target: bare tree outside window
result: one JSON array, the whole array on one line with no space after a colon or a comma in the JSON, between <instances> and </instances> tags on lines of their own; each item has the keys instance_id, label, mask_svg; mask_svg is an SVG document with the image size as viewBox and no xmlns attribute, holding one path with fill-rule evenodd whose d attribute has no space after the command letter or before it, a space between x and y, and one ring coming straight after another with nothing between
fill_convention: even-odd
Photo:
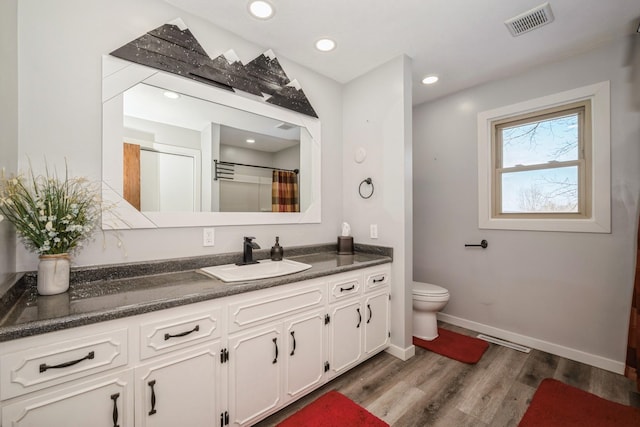
<instances>
[{"instance_id":1,"label":"bare tree outside window","mask_svg":"<svg viewBox=\"0 0 640 427\"><path fill-rule=\"evenodd\" d=\"M582 133L580 128L582 109L573 107L568 110L538 115L510 121L497 125L496 161L500 199L500 214L551 213L580 213L580 191L583 156L583 148L580 140Z\"/></svg>"}]
</instances>

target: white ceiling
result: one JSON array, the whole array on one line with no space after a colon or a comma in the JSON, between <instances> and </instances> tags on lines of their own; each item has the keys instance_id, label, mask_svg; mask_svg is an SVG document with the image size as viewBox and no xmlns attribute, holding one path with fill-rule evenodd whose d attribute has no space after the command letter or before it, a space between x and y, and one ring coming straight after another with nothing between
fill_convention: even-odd
<instances>
[{"instance_id":1,"label":"white ceiling","mask_svg":"<svg viewBox=\"0 0 640 427\"><path fill-rule=\"evenodd\" d=\"M618 37L634 34L640 17L640 0L549 0L556 21L515 38L507 30L504 21L542 4L543 0L268 0L275 8L275 16L267 21L251 17L247 11L248 0L165 0L170 4L201 17L258 45L273 49L277 56L285 57L342 83L347 82L399 55L406 54L413 59L413 105L419 104L474 85L500 78L536 65L556 60L589 49ZM315 41L321 37L330 37L337 41L337 50L323 54L314 48ZM425 86L420 83L426 74L437 74L441 80L434 85Z\"/></svg>"}]
</instances>

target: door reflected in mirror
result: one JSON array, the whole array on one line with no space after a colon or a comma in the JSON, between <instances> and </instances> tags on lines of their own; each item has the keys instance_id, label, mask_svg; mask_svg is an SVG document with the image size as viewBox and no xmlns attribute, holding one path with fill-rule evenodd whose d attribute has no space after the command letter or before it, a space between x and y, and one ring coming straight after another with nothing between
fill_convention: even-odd
<instances>
[{"instance_id":1,"label":"door reflected in mirror","mask_svg":"<svg viewBox=\"0 0 640 427\"><path fill-rule=\"evenodd\" d=\"M298 126L194 97L167 91L157 87L140 83L127 90L123 97L123 197L140 212L300 212L299 173L301 166L301 144L310 144L311 137L306 130Z\"/></svg>"}]
</instances>

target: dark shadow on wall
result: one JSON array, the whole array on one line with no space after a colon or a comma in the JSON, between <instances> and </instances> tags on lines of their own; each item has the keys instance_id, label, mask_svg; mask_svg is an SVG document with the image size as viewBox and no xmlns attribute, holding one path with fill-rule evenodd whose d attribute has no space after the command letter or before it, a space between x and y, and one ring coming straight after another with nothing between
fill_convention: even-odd
<instances>
[{"instance_id":1,"label":"dark shadow on wall","mask_svg":"<svg viewBox=\"0 0 640 427\"><path fill-rule=\"evenodd\" d=\"M631 106L632 111L640 111L640 27L640 16L631 22L630 25L633 29L627 40L627 49L624 66L629 68L628 81L629 81L632 93L631 100L632 105Z\"/></svg>"}]
</instances>

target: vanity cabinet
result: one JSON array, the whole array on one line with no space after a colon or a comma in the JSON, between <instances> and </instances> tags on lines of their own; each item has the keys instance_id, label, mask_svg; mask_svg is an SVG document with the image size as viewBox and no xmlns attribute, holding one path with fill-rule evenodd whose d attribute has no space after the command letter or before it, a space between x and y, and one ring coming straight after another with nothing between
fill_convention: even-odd
<instances>
[{"instance_id":1,"label":"vanity cabinet","mask_svg":"<svg viewBox=\"0 0 640 427\"><path fill-rule=\"evenodd\" d=\"M223 318L221 308L218 304L200 303L192 307L186 306L149 314L141 317L139 328L140 363L135 369L135 425L147 427L172 427L177 425L206 426L216 425L220 415L220 403L219 398L220 388L219 371L221 363L220 354Z\"/></svg>"},{"instance_id":2,"label":"vanity cabinet","mask_svg":"<svg viewBox=\"0 0 640 427\"><path fill-rule=\"evenodd\" d=\"M135 369L135 425L147 427L200 426L215 426L219 417L217 389L219 388L218 369L221 363L216 364L220 349L220 342L215 342L208 345L177 354L146 364Z\"/></svg>"},{"instance_id":3,"label":"vanity cabinet","mask_svg":"<svg viewBox=\"0 0 640 427\"><path fill-rule=\"evenodd\" d=\"M362 329L361 302L357 299L352 301L334 306L330 308L330 341L331 345L330 356L330 369L333 375L339 374L356 364L362 357Z\"/></svg>"},{"instance_id":4,"label":"vanity cabinet","mask_svg":"<svg viewBox=\"0 0 640 427\"><path fill-rule=\"evenodd\" d=\"M329 306L330 322L330 330L329 334L330 352L329 362L331 377L338 375L385 348L389 342L389 301L390 271L388 266L380 269L366 270L358 276L346 276L333 281L329 288L333 290L331 294L335 303ZM349 293L345 293L343 289L349 289Z\"/></svg>"},{"instance_id":5,"label":"vanity cabinet","mask_svg":"<svg viewBox=\"0 0 640 427\"><path fill-rule=\"evenodd\" d=\"M365 298L362 309L365 314L363 314L364 332L363 334L364 338L363 344L364 350L364 357L372 356L387 347L390 338L389 317L389 293L386 291L378 294L367 296Z\"/></svg>"},{"instance_id":6,"label":"vanity cabinet","mask_svg":"<svg viewBox=\"0 0 640 427\"><path fill-rule=\"evenodd\" d=\"M243 334L237 334L229 338L229 375L228 396L229 412L231 416L231 425L247 425L251 420L260 419L266 414L281 406L282 373L281 366L282 362L277 360L281 358L282 336L282 325L273 325L268 327L250 331Z\"/></svg>"},{"instance_id":7,"label":"vanity cabinet","mask_svg":"<svg viewBox=\"0 0 640 427\"><path fill-rule=\"evenodd\" d=\"M133 425L133 391L132 370L126 370L117 373L83 382L67 387L56 387L49 391L20 400L2 407L2 425L8 427L37 427L41 426L54 427L104 427L127 426Z\"/></svg>"},{"instance_id":8,"label":"vanity cabinet","mask_svg":"<svg viewBox=\"0 0 640 427\"><path fill-rule=\"evenodd\" d=\"M324 382L325 352L325 309L310 312L291 320L235 335L229 339L229 410L231 416L231 425L249 425L284 406L289 402L320 386Z\"/></svg>"},{"instance_id":9,"label":"vanity cabinet","mask_svg":"<svg viewBox=\"0 0 640 427\"><path fill-rule=\"evenodd\" d=\"M129 356L129 330L121 321L114 324L104 324L47 334L4 343L0 352L0 391L1 425L14 427L21 426L83 427L89 425L102 426L129 425L133 422L133 387L132 370L127 367Z\"/></svg>"},{"instance_id":10,"label":"vanity cabinet","mask_svg":"<svg viewBox=\"0 0 640 427\"><path fill-rule=\"evenodd\" d=\"M320 280L311 280L287 287L286 291L263 290L255 293L257 297L249 299L245 296L234 299L229 305L229 330L236 331L228 336L229 379L228 390L230 425L250 425L282 407L289 401L302 395L323 383L326 357L326 337L324 321L326 310L326 288Z\"/></svg>"},{"instance_id":11,"label":"vanity cabinet","mask_svg":"<svg viewBox=\"0 0 640 427\"><path fill-rule=\"evenodd\" d=\"M180 425L199 426L250 426L388 346L389 340L389 312L390 266L382 265L143 314L5 342L0 349L0 427L57 426L159 427Z\"/></svg>"},{"instance_id":12,"label":"vanity cabinet","mask_svg":"<svg viewBox=\"0 0 640 427\"><path fill-rule=\"evenodd\" d=\"M2 426L111 426L134 426L218 425L220 412L219 385L221 324L221 306L207 302L170 309L138 316L90 325L4 343L0 356L0 406L2 413Z\"/></svg>"},{"instance_id":13,"label":"vanity cabinet","mask_svg":"<svg viewBox=\"0 0 640 427\"><path fill-rule=\"evenodd\" d=\"M286 353L284 359L284 404L296 399L322 384L324 380L324 375L327 358L326 353L327 345L326 341L327 337L325 321L326 317L326 309L314 311L287 322L285 326Z\"/></svg>"}]
</instances>

